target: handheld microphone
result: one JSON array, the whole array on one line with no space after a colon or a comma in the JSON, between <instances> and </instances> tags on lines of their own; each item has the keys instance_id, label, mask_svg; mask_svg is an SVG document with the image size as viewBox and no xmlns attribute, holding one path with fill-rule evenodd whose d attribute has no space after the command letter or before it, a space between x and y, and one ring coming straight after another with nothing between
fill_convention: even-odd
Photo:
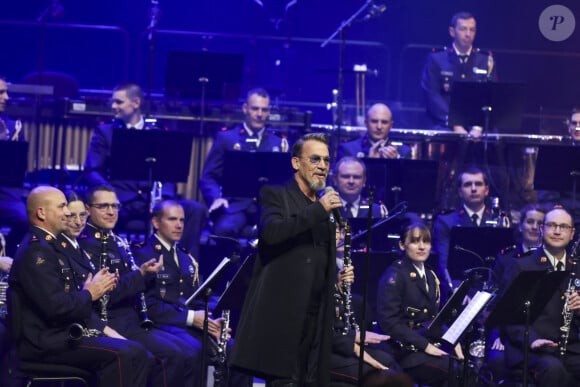
<instances>
[{"instance_id":1,"label":"handheld microphone","mask_svg":"<svg viewBox=\"0 0 580 387\"><path fill-rule=\"evenodd\" d=\"M339 209L340 208L333 208L332 210L332 214L335 220L339 225L344 225L341 213ZM324 192L326 195L326 193L335 191L333 187L331 186L327 186L324 188Z\"/></svg>"}]
</instances>

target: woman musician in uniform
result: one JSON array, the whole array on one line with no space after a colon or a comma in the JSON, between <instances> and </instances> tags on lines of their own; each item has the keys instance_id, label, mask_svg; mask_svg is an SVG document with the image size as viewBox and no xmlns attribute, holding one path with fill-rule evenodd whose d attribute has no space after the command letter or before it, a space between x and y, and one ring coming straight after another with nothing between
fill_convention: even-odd
<instances>
[{"instance_id":1,"label":"woman musician in uniform","mask_svg":"<svg viewBox=\"0 0 580 387\"><path fill-rule=\"evenodd\" d=\"M385 272L379 281L377 299L377 314L380 327L383 332L391 336L390 343L397 361L406 373L410 375L416 383L434 386L444 385L448 381L449 359L448 353L437 347L437 341L441 335L427 337L427 327L439 311L440 303L440 283L435 273L424 265L431 251L431 234L428 227L421 223L413 222L403 227L400 237L399 246L405 257L393 263ZM461 360L463 356L459 344L455 349L455 353Z\"/></svg>"}]
</instances>

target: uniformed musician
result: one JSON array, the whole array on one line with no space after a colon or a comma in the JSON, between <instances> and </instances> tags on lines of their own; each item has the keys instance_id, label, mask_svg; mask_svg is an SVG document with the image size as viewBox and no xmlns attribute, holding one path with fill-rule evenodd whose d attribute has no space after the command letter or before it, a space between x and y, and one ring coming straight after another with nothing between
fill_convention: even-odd
<instances>
[{"instance_id":1,"label":"uniformed musician","mask_svg":"<svg viewBox=\"0 0 580 387\"><path fill-rule=\"evenodd\" d=\"M486 52L473 47L476 31L476 21L473 15L467 12L459 12L453 15L449 28L449 33L453 41L452 46L443 50L430 53L423 70L421 85L425 95L428 118L432 121L433 127L439 129L448 127L448 120L450 97L453 82L460 81L479 81L496 80L496 68L494 60L490 52ZM476 126L469 128L456 124L451 130L458 133L468 133L472 136L479 137L482 133L482 128Z\"/></svg>"},{"instance_id":2,"label":"uniformed musician","mask_svg":"<svg viewBox=\"0 0 580 387\"><path fill-rule=\"evenodd\" d=\"M427 328L438 312L440 305L440 285L439 280L433 271L428 269L424 264L429 256L431 248L431 233L425 224L413 222L403 228L400 238L399 245L404 254L404 258L395 262L388 268L379 281L377 296L377 316L381 330L391 336L392 347L396 354L396 359L406 373L410 374L416 383L433 386L444 385L448 381L449 355L438 347L437 341L441 339L441 333L431 337L426 336ZM459 358L464 358L458 344L454 351Z\"/></svg>"},{"instance_id":3,"label":"uniformed musician","mask_svg":"<svg viewBox=\"0 0 580 387\"><path fill-rule=\"evenodd\" d=\"M202 333L205 315L203 308L202 300L196 300L189 305L184 303L197 289L199 285L199 265L195 258L178 244L183 233L184 221L184 212L182 206L177 202L168 200L155 204L152 215L152 221L155 232L144 245L135 247L134 252L137 264L145 263L153 257L163 256L163 266L156 276L153 285L147 293L148 313L151 319L155 321L161 329L178 337L192 349L192 355L196 357L195 364L201 364ZM250 386L251 378L232 370L229 375L228 381L230 386L236 387ZM208 317L208 334L219 342L222 326L222 318L216 319ZM200 386L202 371L196 368L196 386ZM230 352L226 348L226 354Z\"/></svg>"}]
</instances>

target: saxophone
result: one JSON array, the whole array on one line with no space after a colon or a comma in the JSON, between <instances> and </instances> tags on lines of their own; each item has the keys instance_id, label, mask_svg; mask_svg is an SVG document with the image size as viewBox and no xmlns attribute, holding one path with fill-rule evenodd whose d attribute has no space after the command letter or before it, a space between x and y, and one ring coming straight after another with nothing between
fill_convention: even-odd
<instances>
[{"instance_id":1,"label":"saxophone","mask_svg":"<svg viewBox=\"0 0 580 387\"><path fill-rule=\"evenodd\" d=\"M358 326L355 319L354 313L352 309L352 305L351 282L343 282L341 290L344 304L344 321L345 325L342 334L346 335L352 330L358 331ZM352 266L351 249L351 231L349 221L345 221L344 231L345 229L344 246L343 266L346 268Z\"/></svg>"},{"instance_id":2,"label":"saxophone","mask_svg":"<svg viewBox=\"0 0 580 387\"><path fill-rule=\"evenodd\" d=\"M577 257L576 257L578 248L580 244L580 238L578 238L574 244L570 252L570 256L572 260L572 268L571 268L568 286L566 292L566 299L564 305L562 314L563 316L563 324L560 328L560 338L558 347L560 356L562 357L566 354L568 340L571 326L574 315L574 311L569 309L569 298L580 286L580 278L576 278Z\"/></svg>"},{"instance_id":3,"label":"saxophone","mask_svg":"<svg viewBox=\"0 0 580 387\"><path fill-rule=\"evenodd\" d=\"M215 366L214 377L214 387L228 386L227 354L226 351L229 337L230 311L229 309L224 309L222 312L222 325L220 335L220 339L217 345L217 362Z\"/></svg>"},{"instance_id":4,"label":"saxophone","mask_svg":"<svg viewBox=\"0 0 580 387\"><path fill-rule=\"evenodd\" d=\"M147 307L145 294L143 291L138 294L140 307L139 314L141 321L140 325L142 329L148 331L152 329L154 325L153 321L149 319L148 314L148 307ZM133 270L139 270L139 268L136 264L132 253L130 249L128 241L124 238L116 235L118 246L122 248L125 252L130 261Z\"/></svg>"},{"instance_id":5,"label":"saxophone","mask_svg":"<svg viewBox=\"0 0 580 387\"><path fill-rule=\"evenodd\" d=\"M100 257L99 268L100 270L108 266L108 255L107 250L109 233L105 232L101 232L101 248L102 246ZM109 293L105 293L99 300L100 304L100 317L102 321L107 322L108 320L108 311L107 309L110 297Z\"/></svg>"}]
</instances>

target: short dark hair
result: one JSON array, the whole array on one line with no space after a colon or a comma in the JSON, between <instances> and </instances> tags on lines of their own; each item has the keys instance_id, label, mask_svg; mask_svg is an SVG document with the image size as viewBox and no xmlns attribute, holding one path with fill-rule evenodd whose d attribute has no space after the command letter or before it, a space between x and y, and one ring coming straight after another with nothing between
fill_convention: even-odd
<instances>
[{"instance_id":1,"label":"short dark hair","mask_svg":"<svg viewBox=\"0 0 580 387\"><path fill-rule=\"evenodd\" d=\"M401 229L400 236L400 242L404 244L406 240L408 235L415 229L419 230L420 235L420 239L426 242L431 242L432 238L431 233L428 226L424 223L420 221L411 221L411 222L404 224Z\"/></svg>"},{"instance_id":2,"label":"short dark hair","mask_svg":"<svg viewBox=\"0 0 580 387\"><path fill-rule=\"evenodd\" d=\"M347 163L357 163L362 166L364 175L366 176L366 165L362 159L352 156L345 156L343 157L337 161L334 167L334 172L335 176L338 175L338 172L341 165Z\"/></svg>"},{"instance_id":3,"label":"short dark hair","mask_svg":"<svg viewBox=\"0 0 580 387\"><path fill-rule=\"evenodd\" d=\"M265 89L260 87L249 89L246 96L246 101L253 95L257 95L264 98L270 98L269 94Z\"/></svg>"},{"instance_id":4,"label":"short dark hair","mask_svg":"<svg viewBox=\"0 0 580 387\"><path fill-rule=\"evenodd\" d=\"M323 133L309 133L304 135L299 139L295 142L292 148L292 157L297 157L301 156L304 143L311 140L316 141L323 143L328 146L328 136Z\"/></svg>"},{"instance_id":5,"label":"short dark hair","mask_svg":"<svg viewBox=\"0 0 580 387\"><path fill-rule=\"evenodd\" d=\"M452 16L452 17L450 21L450 27L451 27L455 28L459 19L465 20L467 19L476 18L469 12L465 11L461 11L456 13Z\"/></svg>"},{"instance_id":6,"label":"short dark hair","mask_svg":"<svg viewBox=\"0 0 580 387\"><path fill-rule=\"evenodd\" d=\"M134 99L138 98L142 100L143 98L143 92L141 88L138 84L130 82L125 82L117 85L113 90L114 92L121 91L125 91L130 99Z\"/></svg>"},{"instance_id":7,"label":"short dark hair","mask_svg":"<svg viewBox=\"0 0 580 387\"><path fill-rule=\"evenodd\" d=\"M162 200L154 205L151 216L154 218L161 219L166 209L172 207L181 207L182 209L182 205L178 202L174 200Z\"/></svg>"},{"instance_id":8,"label":"short dark hair","mask_svg":"<svg viewBox=\"0 0 580 387\"><path fill-rule=\"evenodd\" d=\"M84 201L82 197L76 191L72 190L71 190L67 192L66 192L65 196L68 204L69 203L75 201L80 201L84 203Z\"/></svg>"},{"instance_id":9,"label":"short dark hair","mask_svg":"<svg viewBox=\"0 0 580 387\"><path fill-rule=\"evenodd\" d=\"M461 187L462 180L462 176L465 174L469 174L473 175L478 174L482 174L484 182L484 183L487 187L489 184L488 177L486 173L482 170L480 168L474 167L470 167L468 168L467 168L457 175L457 187Z\"/></svg>"},{"instance_id":10,"label":"short dark hair","mask_svg":"<svg viewBox=\"0 0 580 387\"><path fill-rule=\"evenodd\" d=\"M110 185L105 184L101 184L90 188L87 192L86 199L86 204L93 204L95 193L99 191L111 192L116 194L116 192L114 188Z\"/></svg>"},{"instance_id":11,"label":"short dark hair","mask_svg":"<svg viewBox=\"0 0 580 387\"><path fill-rule=\"evenodd\" d=\"M531 203L533 204L528 204L523 207L520 211L520 224L525 221L528 212L533 211L535 211L540 212L544 214L546 213L546 209L545 207L541 205L536 203Z\"/></svg>"}]
</instances>

